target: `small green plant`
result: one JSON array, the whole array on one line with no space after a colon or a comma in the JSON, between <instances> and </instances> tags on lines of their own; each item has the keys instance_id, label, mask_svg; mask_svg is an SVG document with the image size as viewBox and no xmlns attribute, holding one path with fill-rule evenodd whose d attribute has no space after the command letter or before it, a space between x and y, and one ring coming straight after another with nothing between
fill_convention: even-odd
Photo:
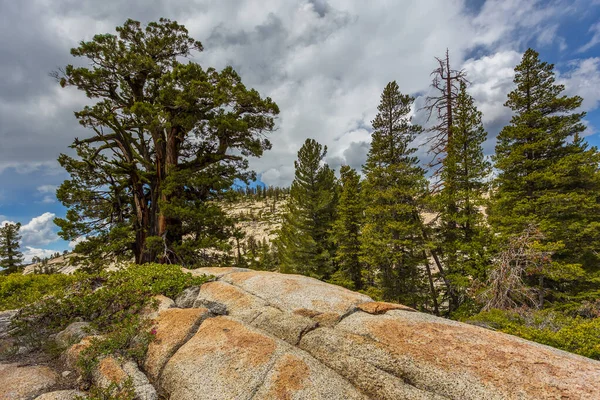
<instances>
[{"instance_id":1,"label":"small green plant","mask_svg":"<svg viewBox=\"0 0 600 400\"><path fill-rule=\"evenodd\" d=\"M96 337L92 338L90 346L82 351L77 362L78 367L84 380L91 381L91 376L93 371L103 357L110 356L132 360L140 364L143 362L149 345L155 338L151 321L142 318L138 315L134 314L115 324L111 327L111 331L100 337Z\"/></svg>"},{"instance_id":2,"label":"small green plant","mask_svg":"<svg viewBox=\"0 0 600 400\"><path fill-rule=\"evenodd\" d=\"M106 388L98 387L100 386L93 385L85 396L76 396L75 400L135 400L135 393L132 381L131 379L127 379L123 384L112 383Z\"/></svg>"}]
</instances>

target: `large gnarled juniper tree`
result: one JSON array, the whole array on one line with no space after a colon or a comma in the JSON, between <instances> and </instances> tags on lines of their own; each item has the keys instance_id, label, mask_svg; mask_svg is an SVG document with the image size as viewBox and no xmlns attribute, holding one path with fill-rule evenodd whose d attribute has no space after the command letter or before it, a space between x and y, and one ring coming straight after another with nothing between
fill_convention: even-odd
<instances>
[{"instance_id":1,"label":"large gnarled juniper tree","mask_svg":"<svg viewBox=\"0 0 600 400\"><path fill-rule=\"evenodd\" d=\"M80 123L92 131L92 136L75 140L71 147L76 151L77 158L62 154L58 160L71 176L58 190L57 197L69 209L65 219L56 219L63 238L70 240L82 236L89 238L77 247L76 251L96 256L107 255L135 256L135 262L198 262L199 249L224 249L227 243L229 222L214 200L230 187L235 178L246 179L254 177L248 169L247 156L261 156L271 145L264 135L273 130L277 106L270 98L263 99L257 91L245 87L234 70L230 66L219 72L185 60L193 52L202 50L202 44L190 37L184 27L172 21L162 19L144 26L130 19L113 34L99 35L71 50L73 56L87 59L89 67L69 66L56 75L62 86L74 86L94 101L75 114Z\"/></svg>"}]
</instances>

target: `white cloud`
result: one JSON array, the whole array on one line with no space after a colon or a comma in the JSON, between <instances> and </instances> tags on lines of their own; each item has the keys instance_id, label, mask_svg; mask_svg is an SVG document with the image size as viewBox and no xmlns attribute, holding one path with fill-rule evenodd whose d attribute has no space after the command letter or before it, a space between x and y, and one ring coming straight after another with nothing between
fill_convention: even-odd
<instances>
[{"instance_id":1,"label":"white cloud","mask_svg":"<svg viewBox=\"0 0 600 400\"><path fill-rule=\"evenodd\" d=\"M25 246L45 246L60 239L56 233L57 228L52 221L57 216L53 213L47 212L39 216L33 218L28 223L23 225L20 230L22 237L22 244Z\"/></svg>"},{"instance_id":2,"label":"white cloud","mask_svg":"<svg viewBox=\"0 0 600 400\"><path fill-rule=\"evenodd\" d=\"M572 70L566 73L560 75L558 81L565 85L565 91L569 96L578 95L583 97L582 110L587 111L595 110L600 104L600 57L582 59L571 62Z\"/></svg>"},{"instance_id":3,"label":"white cloud","mask_svg":"<svg viewBox=\"0 0 600 400\"><path fill-rule=\"evenodd\" d=\"M577 13L582 6L571 0L531 0L527 1L517 0L487 0L484 4L480 13L473 20L473 24L479 29L474 41L488 46L495 45L501 50L508 48L517 48L533 39L541 46L549 45L562 39L556 33L558 27L557 22L562 16Z\"/></svg>"},{"instance_id":4,"label":"white cloud","mask_svg":"<svg viewBox=\"0 0 600 400\"><path fill-rule=\"evenodd\" d=\"M41 259L54 255L58 251L48 249L36 248L29 246L25 246L25 250L22 251L24 258L24 263L31 263L34 257L38 257Z\"/></svg>"},{"instance_id":5,"label":"white cloud","mask_svg":"<svg viewBox=\"0 0 600 400\"><path fill-rule=\"evenodd\" d=\"M206 51L197 58L201 63L221 67L232 61L248 86L256 87L262 94L272 97L280 106L281 114L278 120L278 131L272 135L273 149L262 158L251 162L251 167L260 172L265 183L275 185L288 185L293 177L293 161L298 150L306 138L310 137L329 147L328 159L355 164L366 156L365 146L351 147L352 143L369 142L370 121L374 118L381 91L390 80L397 80L403 93L414 93L426 89L430 81L429 71L434 68L434 56L443 54L450 44L457 63L461 63L475 33L459 2L439 2L434 5L427 2L413 2L409 7L398 2L375 8L366 3L334 0L319 8L309 1L287 2L268 2L264 7L254 10L253 20L237 14L211 31L205 43ZM207 33L206 23L190 19L186 24L191 33L200 38Z\"/></svg>"},{"instance_id":6,"label":"white cloud","mask_svg":"<svg viewBox=\"0 0 600 400\"><path fill-rule=\"evenodd\" d=\"M45 204L49 204L57 202L56 201L55 197L51 196L44 196L42 200L41 199L41 203Z\"/></svg>"},{"instance_id":7,"label":"white cloud","mask_svg":"<svg viewBox=\"0 0 600 400\"><path fill-rule=\"evenodd\" d=\"M42 185L37 187L37 190L39 194L43 195L43 199L39 202L43 204L48 204L55 203L56 201L56 191L58 187L59 186L55 185L45 184L47 185Z\"/></svg>"},{"instance_id":8,"label":"white cloud","mask_svg":"<svg viewBox=\"0 0 600 400\"><path fill-rule=\"evenodd\" d=\"M508 94L514 87L514 68L521 60L522 54L512 50L507 50L477 59L470 59L465 62L464 68L471 83L468 90L475 100L477 107L483 114L482 120L489 135L489 142L484 145L487 155L493 151L494 139L500 129L509 122L513 111L504 106Z\"/></svg>"},{"instance_id":9,"label":"white cloud","mask_svg":"<svg viewBox=\"0 0 600 400\"><path fill-rule=\"evenodd\" d=\"M9 169L13 169L16 173L22 175L34 173L40 173L44 175L56 175L62 173L63 171L56 161L46 161L42 162L32 161L0 161L0 174Z\"/></svg>"},{"instance_id":10,"label":"white cloud","mask_svg":"<svg viewBox=\"0 0 600 400\"><path fill-rule=\"evenodd\" d=\"M71 249L74 249L76 245L86 240L86 238L82 236L79 237L73 240L68 243L68 247Z\"/></svg>"},{"instance_id":11,"label":"white cloud","mask_svg":"<svg viewBox=\"0 0 600 400\"><path fill-rule=\"evenodd\" d=\"M31 263L33 257L41 257L39 258L49 257L57 251L55 250L33 247L37 245L46 245L58 239L58 238L48 225L47 220L51 221L55 214L46 213L38 217L34 218L27 224L22 226L20 230L22 238L21 249L25 263ZM6 220L5 217L0 215L0 227L4 226L7 224L14 224L15 222Z\"/></svg>"},{"instance_id":12,"label":"white cloud","mask_svg":"<svg viewBox=\"0 0 600 400\"><path fill-rule=\"evenodd\" d=\"M42 185L37 187L38 192L44 194L55 194L56 191L58 187L59 186L46 184L47 185Z\"/></svg>"},{"instance_id":13,"label":"white cloud","mask_svg":"<svg viewBox=\"0 0 600 400\"><path fill-rule=\"evenodd\" d=\"M272 135L273 149L250 164L267 184L288 185L293 177L293 161L299 148L308 136L329 147L328 161L356 166L367 156L370 123L376 112L380 94L387 82L397 80L402 92L416 95L426 92L430 82L430 72L435 66L434 56L441 56L449 46L454 65L459 67L473 50L490 56L467 61L474 84L471 89L485 116L486 125L495 126L506 118L507 112L502 106L514 64L508 67L525 43L566 48L565 39L560 37L560 17L574 15L589 5L589 0L487 0L476 15L466 9L466 0L365 2L360 0L249 0L212 2L199 0L153 1L151 5L138 1L79 2L75 5L65 0L37 1L35 7L27 7L25 2L12 2L6 10L8 24L0 30L21 40L6 43L14 57L4 57L0 65L7 63L6 76L14 76L14 97L6 95L10 90L0 91L0 118L6 126L1 134L11 146L0 149L0 171L11 167L26 171L41 171L44 165L54 165L59 152L66 150L73 137L86 135L71 114L90 100L74 90L63 90L47 79L48 70L76 60L69 57L68 48L99 33L111 32L129 16L146 22L165 15L186 25L191 35L204 43L205 51L192 59L206 67L220 68L231 64L241 75L245 84L274 99L281 108L277 131ZM22 48L29 48L33 58L21 59ZM29 83L25 77L38 77ZM25 97L26 89L35 94Z\"/></svg>"},{"instance_id":14,"label":"white cloud","mask_svg":"<svg viewBox=\"0 0 600 400\"><path fill-rule=\"evenodd\" d=\"M578 52L585 52L596 46L596 45L600 43L600 22L598 22L590 27L589 31L592 35L592 36L589 41L578 49Z\"/></svg>"}]
</instances>

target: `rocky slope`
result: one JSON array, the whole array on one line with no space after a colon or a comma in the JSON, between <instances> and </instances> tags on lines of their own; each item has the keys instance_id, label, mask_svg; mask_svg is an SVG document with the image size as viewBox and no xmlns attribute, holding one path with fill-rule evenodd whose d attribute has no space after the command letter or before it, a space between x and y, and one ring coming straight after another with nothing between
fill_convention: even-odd
<instances>
[{"instance_id":1,"label":"rocky slope","mask_svg":"<svg viewBox=\"0 0 600 400\"><path fill-rule=\"evenodd\" d=\"M271 197L264 199L245 198L235 202L229 203L222 203L222 206L227 215L236 219L236 227L245 233L244 243L251 237L260 244L264 240L270 243L276 238L276 232L281 226L282 218L286 208L287 202L287 197L283 195L277 199Z\"/></svg>"},{"instance_id":2,"label":"rocky slope","mask_svg":"<svg viewBox=\"0 0 600 400\"><path fill-rule=\"evenodd\" d=\"M150 345L146 359L141 368L125 360L103 359L94 375L96 383L106 386L112 381L119 382L131 377L139 399L156 399L160 396L173 400L210 399L557 399L600 399L600 362L585 358L504 334L420 313L402 305L374 302L367 296L302 276L228 268L205 268L189 272L196 274L214 275L216 279L201 286L188 289L176 299L161 298L159 311L150 316L155 318L157 340ZM0 365L0 399L31 399L44 392L38 399L72 399L78 393L60 385L61 370L53 371L44 366ZM86 344L87 338L67 350L67 367Z\"/></svg>"}]
</instances>

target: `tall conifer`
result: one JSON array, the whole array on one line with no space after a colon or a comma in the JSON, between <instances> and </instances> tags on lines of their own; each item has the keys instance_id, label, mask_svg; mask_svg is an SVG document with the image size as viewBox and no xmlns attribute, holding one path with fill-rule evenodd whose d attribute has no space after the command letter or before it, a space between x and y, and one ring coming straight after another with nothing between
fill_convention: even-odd
<instances>
[{"instance_id":1,"label":"tall conifer","mask_svg":"<svg viewBox=\"0 0 600 400\"><path fill-rule=\"evenodd\" d=\"M486 263L485 252L489 236L483 216L484 197L488 190L487 179L491 171L490 163L484 157L482 145L487 136L481 121L482 113L478 111L471 96L467 93L466 83L462 82L453 108L452 141L448 143L446 156L441 171L441 180L452 184L444 185L437 196L432 196L439 212L439 221L437 238L448 277L455 295L449 297L449 310L454 310L464 299L466 289L470 286L471 278L481 277Z\"/></svg>"},{"instance_id":2,"label":"tall conifer","mask_svg":"<svg viewBox=\"0 0 600 400\"><path fill-rule=\"evenodd\" d=\"M298 159L295 163L295 178L291 186L289 198L277 244L279 255L281 259L281 271L286 272L293 272L313 276L323 280L329 278L334 271L334 251L331 237L331 230L334 219L337 199L334 171L326 164L322 164L328 148L322 146L313 139L307 139L298 153Z\"/></svg>"},{"instance_id":3,"label":"tall conifer","mask_svg":"<svg viewBox=\"0 0 600 400\"><path fill-rule=\"evenodd\" d=\"M339 266L338 275L338 281L351 283L350 287L355 290L359 290L363 289L362 267L360 260L360 237L364 211L363 200L360 192L361 188L360 177L356 171L347 165L343 165L340 170L340 179L341 185L339 203L337 213L337 218L333 226L333 238L337 247L336 254L336 260Z\"/></svg>"},{"instance_id":4,"label":"tall conifer","mask_svg":"<svg viewBox=\"0 0 600 400\"><path fill-rule=\"evenodd\" d=\"M423 129L419 126L411 124L409 114L414 100L411 96L401 94L395 81L389 83L382 93L377 115L372 122L373 127L372 142L364 170L366 177L363 188L366 201L365 216L366 220L361 238L363 257L363 261L367 263L381 288L383 298L416 306L421 303L420 295L424 292L423 271L419 266L424 264L422 232L422 226L419 214L420 209L419 204L426 190L426 182L423 169L419 167L417 158L413 155L416 150L409 145L416 135Z\"/></svg>"},{"instance_id":5,"label":"tall conifer","mask_svg":"<svg viewBox=\"0 0 600 400\"><path fill-rule=\"evenodd\" d=\"M540 304L544 301L544 288L550 285L556 287L559 280L572 280L584 273L576 266L581 265L587 268L597 268L598 259L596 252L600 235L600 184L598 170L600 159L596 148L589 148L581 136L585 129L582 119L586 113L577 111L583 100L578 96L569 97L562 94L565 86L556 84L552 64L540 61L538 53L530 49L525 52L521 63L515 69L515 89L509 94L507 104L515 113L511 121L499 134L495 158L498 171L493 206L491 210L490 221L502 235L517 235L531 223L539 226L548 243L564 243L563 247L556 250L554 268L531 275L537 278L540 291Z\"/></svg>"},{"instance_id":6,"label":"tall conifer","mask_svg":"<svg viewBox=\"0 0 600 400\"><path fill-rule=\"evenodd\" d=\"M23 256L19 249L21 237L19 233L21 225L20 223L12 224L14 223L8 223L1 227L0 228L0 267L4 268L4 273L13 273L19 271L22 265L23 260Z\"/></svg>"}]
</instances>

